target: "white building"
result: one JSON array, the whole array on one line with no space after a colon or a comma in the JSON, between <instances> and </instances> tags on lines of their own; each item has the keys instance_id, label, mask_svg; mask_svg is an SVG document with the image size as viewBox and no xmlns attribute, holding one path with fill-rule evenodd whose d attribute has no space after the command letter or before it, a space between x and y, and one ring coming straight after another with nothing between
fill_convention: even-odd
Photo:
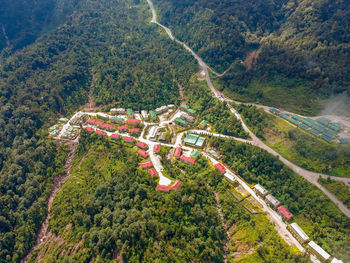
<instances>
[{"instance_id":1,"label":"white building","mask_svg":"<svg viewBox=\"0 0 350 263\"><path fill-rule=\"evenodd\" d=\"M148 135L150 140L155 141L156 139L157 133L158 135L158 129L161 127L157 126L152 126L149 131Z\"/></svg>"},{"instance_id":2,"label":"white building","mask_svg":"<svg viewBox=\"0 0 350 263\"><path fill-rule=\"evenodd\" d=\"M269 194L265 197L267 201L273 208L277 208L280 204L280 203L275 197L270 194Z\"/></svg>"},{"instance_id":3,"label":"white building","mask_svg":"<svg viewBox=\"0 0 350 263\"><path fill-rule=\"evenodd\" d=\"M126 112L127 111L123 108L113 108L110 110L111 114L115 115L120 114L125 114Z\"/></svg>"},{"instance_id":4,"label":"white building","mask_svg":"<svg viewBox=\"0 0 350 263\"><path fill-rule=\"evenodd\" d=\"M322 262L329 260L331 256L324 250L318 245L313 241L310 241L308 244L310 249L314 255L318 257Z\"/></svg>"},{"instance_id":5,"label":"white building","mask_svg":"<svg viewBox=\"0 0 350 263\"><path fill-rule=\"evenodd\" d=\"M155 112L158 116L159 115L166 112L168 109L168 107L166 106L162 106L160 107L156 109L155 108Z\"/></svg>"},{"instance_id":6,"label":"white building","mask_svg":"<svg viewBox=\"0 0 350 263\"><path fill-rule=\"evenodd\" d=\"M143 110L142 109L141 114L144 119L147 119L149 116L150 115L146 112L148 111Z\"/></svg>"},{"instance_id":7,"label":"white building","mask_svg":"<svg viewBox=\"0 0 350 263\"><path fill-rule=\"evenodd\" d=\"M298 224L294 222L295 223L290 224L291 230L294 235L299 241L299 242L303 243L309 241L309 237L307 235Z\"/></svg>"},{"instance_id":8,"label":"white building","mask_svg":"<svg viewBox=\"0 0 350 263\"><path fill-rule=\"evenodd\" d=\"M195 120L196 119L192 116L191 116L186 113L182 113L181 118L182 119L183 119L189 122L193 123Z\"/></svg>"},{"instance_id":9,"label":"white building","mask_svg":"<svg viewBox=\"0 0 350 263\"><path fill-rule=\"evenodd\" d=\"M254 187L256 193L261 196L264 197L268 194L268 191L263 187L259 184L256 184Z\"/></svg>"},{"instance_id":10,"label":"white building","mask_svg":"<svg viewBox=\"0 0 350 263\"><path fill-rule=\"evenodd\" d=\"M343 263L343 261L341 260L339 260L335 258L333 258L331 262L332 263Z\"/></svg>"}]
</instances>

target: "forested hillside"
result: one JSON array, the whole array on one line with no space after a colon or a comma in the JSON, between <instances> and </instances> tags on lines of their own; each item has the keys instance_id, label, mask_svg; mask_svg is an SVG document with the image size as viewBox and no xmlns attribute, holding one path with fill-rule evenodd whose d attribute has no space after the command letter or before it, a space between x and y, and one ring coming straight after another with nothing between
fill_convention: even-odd
<instances>
[{"instance_id":1,"label":"forested hillside","mask_svg":"<svg viewBox=\"0 0 350 263\"><path fill-rule=\"evenodd\" d=\"M326 0L305 0L291 1L287 0L259 1L226 0L222 1L156 0L155 4L160 15L161 22L170 27L179 38L189 44L215 70L222 72L232 64L235 66L221 79L222 88L229 94L250 100L258 100L306 113L313 113L317 111L318 98L326 98L330 95L345 92L350 96L350 62L349 52L350 48L350 3L345 0L336 1ZM314 104L310 107L310 98Z\"/></svg>"},{"instance_id":2,"label":"forested hillside","mask_svg":"<svg viewBox=\"0 0 350 263\"><path fill-rule=\"evenodd\" d=\"M146 3L137 4L131 1L103 0L105 1L87 1L76 6L74 13L64 24L51 32L38 38L35 43L17 52L6 60L0 67L0 121L2 128L0 134L0 221L0 262L10 261L17 262L27 253L34 240L36 232L45 215L46 199L51 186L49 179L58 173L62 173L62 160L54 164L55 159L60 159L54 144L46 139L46 128L57 120L62 114L68 114L87 102L87 91L94 72L98 80L94 89L95 98L98 103L117 101L122 105L128 104L136 109L143 108L148 109L167 103L177 103L178 89L175 80L184 84L195 71L196 67L190 56L183 52L181 48L160 34L156 26L149 23L151 15ZM71 1L72 7L76 1Z\"/></svg>"},{"instance_id":3,"label":"forested hillside","mask_svg":"<svg viewBox=\"0 0 350 263\"><path fill-rule=\"evenodd\" d=\"M67 17L79 6L80 0L0 0L0 57L7 57L15 51L33 43L37 38L53 29L59 24L64 22Z\"/></svg>"}]
</instances>

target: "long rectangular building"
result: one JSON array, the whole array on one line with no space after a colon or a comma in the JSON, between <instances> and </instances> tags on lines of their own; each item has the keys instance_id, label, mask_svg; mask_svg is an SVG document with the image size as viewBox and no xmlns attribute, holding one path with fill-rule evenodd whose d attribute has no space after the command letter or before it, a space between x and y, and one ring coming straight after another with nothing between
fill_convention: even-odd
<instances>
[{"instance_id":1,"label":"long rectangular building","mask_svg":"<svg viewBox=\"0 0 350 263\"><path fill-rule=\"evenodd\" d=\"M314 255L318 257L321 261L322 262L324 262L330 259L331 256L324 250L318 245L313 241L310 241L308 244L309 248Z\"/></svg>"},{"instance_id":2,"label":"long rectangular building","mask_svg":"<svg viewBox=\"0 0 350 263\"><path fill-rule=\"evenodd\" d=\"M294 222L290 224L291 231L295 237L296 237L299 242L304 243L308 241L309 241L309 237L298 224Z\"/></svg>"}]
</instances>

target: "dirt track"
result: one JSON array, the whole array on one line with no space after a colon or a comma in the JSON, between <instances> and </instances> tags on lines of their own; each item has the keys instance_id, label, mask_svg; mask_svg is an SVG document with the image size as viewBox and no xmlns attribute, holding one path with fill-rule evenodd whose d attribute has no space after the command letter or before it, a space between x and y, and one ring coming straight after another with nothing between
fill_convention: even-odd
<instances>
[{"instance_id":1,"label":"dirt track","mask_svg":"<svg viewBox=\"0 0 350 263\"><path fill-rule=\"evenodd\" d=\"M54 178L54 180L50 194L47 203L47 216L41 226L37 234L36 240L35 244L27 255L23 258L21 262L23 263L27 262L30 258L33 252L41 246L44 242L46 240L47 234L48 225L50 217L50 212L54 199L59 191L60 191L65 182L67 181L70 175L70 171L72 167L72 162L77 145L77 143L75 142L69 142L68 145L70 149L67 158L65 165L65 170L66 168L67 173L63 175L59 175Z\"/></svg>"}]
</instances>

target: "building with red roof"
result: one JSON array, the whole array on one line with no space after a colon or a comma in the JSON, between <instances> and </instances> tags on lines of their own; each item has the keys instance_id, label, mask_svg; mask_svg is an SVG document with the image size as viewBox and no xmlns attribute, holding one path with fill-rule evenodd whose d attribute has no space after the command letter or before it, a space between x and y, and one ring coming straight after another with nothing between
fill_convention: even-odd
<instances>
[{"instance_id":1,"label":"building with red roof","mask_svg":"<svg viewBox=\"0 0 350 263\"><path fill-rule=\"evenodd\" d=\"M152 168L148 170L150 174L151 177L155 177L153 176L157 177L158 175L155 169L156 168Z\"/></svg>"},{"instance_id":2,"label":"building with red roof","mask_svg":"<svg viewBox=\"0 0 350 263\"><path fill-rule=\"evenodd\" d=\"M115 126L110 124L106 124L101 121L96 120L92 119L89 119L88 122L88 124L90 124L109 131L113 131L115 130Z\"/></svg>"},{"instance_id":3,"label":"building with red roof","mask_svg":"<svg viewBox=\"0 0 350 263\"><path fill-rule=\"evenodd\" d=\"M94 128L90 127L86 127L85 130L87 130L89 132L93 132L94 130Z\"/></svg>"},{"instance_id":4,"label":"building with red roof","mask_svg":"<svg viewBox=\"0 0 350 263\"><path fill-rule=\"evenodd\" d=\"M193 159L189 157L183 155L180 157L180 161L182 161L182 162L187 164L191 164L195 163L195 159Z\"/></svg>"},{"instance_id":5,"label":"building with red roof","mask_svg":"<svg viewBox=\"0 0 350 263\"><path fill-rule=\"evenodd\" d=\"M282 205L278 207L278 210L283 217L287 220L288 220L293 217L293 215L290 211L289 213L289 210Z\"/></svg>"},{"instance_id":6,"label":"building with red roof","mask_svg":"<svg viewBox=\"0 0 350 263\"><path fill-rule=\"evenodd\" d=\"M143 150L138 150L140 151L136 152L144 158L147 158L148 157L148 153L147 152Z\"/></svg>"},{"instance_id":7,"label":"building with red roof","mask_svg":"<svg viewBox=\"0 0 350 263\"><path fill-rule=\"evenodd\" d=\"M136 145L137 146L142 149L147 149L148 147L148 145L146 143L142 142L137 142Z\"/></svg>"},{"instance_id":8,"label":"building with red roof","mask_svg":"<svg viewBox=\"0 0 350 263\"><path fill-rule=\"evenodd\" d=\"M214 166L219 170L220 173L224 174L226 172L226 168L220 163L218 163Z\"/></svg>"},{"instance_id":9,"label":"building with red roof","mask_svg":"<svg viewBox=\"0 0 350 263\"><path fill-rule=\"evenodd\" d=\"M153 164L150 160L149 162L141 163L140 162L140 167L143 169L149 168L153 166Z\"/></svg>"},{"instance_id":10,"label":"building with red roof","mask_svg":"<svg viewBox=\"0 0 350 263\"><path fill-rule=\"evenodd\" d=\"M178 188L182 183L181 181L177 180L175 182L171 187L171 189L176 191Z\"/></svg>"},{"instance_id":11,"label":"building with red roof","mask_svg":"<svg viewBox=\"0 0 350 263\"><path fill-rule=\"evenodd\" d=\"M160 152L161 146L159 144L155 144L157 145L154 145L154 152Z\"/></svg>"},{"instance_id":12,"label":"building with red roof","mask_svg":"<svg viewBox=\"0 0 350 263\"><path fill-rule=\"evenodd\" d=\"M121 135L119 134L113 134L109 137L111 137L111 139L116 140L120 140L121 139Z\"/></svg>"},{"instance_id":13,"label":"building with red roof","mask_svg":"<svg viewBox=\"0 0 350 263\"><path fill-rule=\"evenodd\" d=\"M102 121L95 120L93 119L89 119L87 123L90 124L97 126L100 126L104 124Z\"/></svg>"},{"instance_id":14,"label":"building with red roof","mask_svg":"<svg viewBox=\"0 0 350 263\"><path fill-rule=\"evenodd\" d=\"M102 130L96 130L95 133L99 135L106 135L106 132Z\"/></svg>"},{"instance_id":15,"label":"building with red roof","mask_svg":"<svg viewBox=\"0 0 350 263\"><path fill-rule=\"evenodd\" d=\"M137 133L141 130L138 128L130 128L129 131L129 133L134 134L132 133Z\"/></svg>"},{"instance_id":16,"label":"building with red roof","mask_svg":"<svg viewBox=\"0 0 350 263\"><path fill-rule=\"evenodd\" d=\"M141 124L141 120L135 119L127 119L126 122L127 124L132 125L140 125Z\"/></svg>"},{"instance_id":17,"label":"building with red roof","mask_svg":"<svg viewBox=\"0 0 350 263\"><path fill-rule=\"evenodd\" d=\"M169 186L161 185L157 185L156 189L159 191L169 192L170 191L170 187Z\"/></svg>"},{"instance_id":18,"label":"building with red roof","mask_svg":"<svg viewBox=\"0 0 350 263\"><path fill-rule=\"evenodd\" d=\"M100 127L106 130L111 131L115 131L115 126L110 124L104 124L104 122L102 126L101 124Z\"/></svg>"},{"instance_id":19,"label":"building with red roof","mask_svg":"<svg viewBox=\"0 0 350 263\"><path fill-rule=\"evenodd\" d=\"M175 154L174 154L176 158L180 158L182 149L180 146L175 149Z\"/></svg>"},{"instance_id":20,"label":"building with red roof","mask_svg":"<svg viewBox=\"0 0 350 263\"><path fill-rule=\"evenodd\" d=\"M134 140L133 138L128 136L124 136L123 139L124 142L130 144L132 144Z\"/></svg>"},{"instance_id":21,"label":"building with red roof","mask_svg":"<svg viewBox=\"0 0 350 263\"><path fill-rule=\"evenodd\" d=\"M128 131L128 126L119 126L118 129L118 131L123 133Z\"/></svg>"}]
</instances>

